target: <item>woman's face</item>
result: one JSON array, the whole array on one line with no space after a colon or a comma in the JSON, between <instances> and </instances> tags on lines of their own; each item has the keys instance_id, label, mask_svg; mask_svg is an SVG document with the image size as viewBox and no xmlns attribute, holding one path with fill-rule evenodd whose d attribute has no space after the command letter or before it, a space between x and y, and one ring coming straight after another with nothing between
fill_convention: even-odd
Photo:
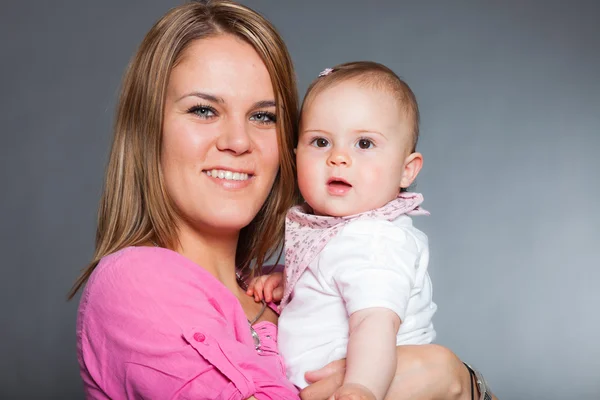
<instances>
[{"instance_id":1,"label":"woman's face","mask_svg":"<svg viewBox=\"0 0 600 400\"><path fill-rule=\"evenodd\" d=\"M269 74L263 62L251 45L230 34L194 41L184 52L180 61L171 72L166 95L161 156L161 165L167 190L181 218L179 229L188 228L210 234L236 233L253 220L268 196L279 168L279 158L275 120L275 98Z\"/></svg>"}]
</instances>

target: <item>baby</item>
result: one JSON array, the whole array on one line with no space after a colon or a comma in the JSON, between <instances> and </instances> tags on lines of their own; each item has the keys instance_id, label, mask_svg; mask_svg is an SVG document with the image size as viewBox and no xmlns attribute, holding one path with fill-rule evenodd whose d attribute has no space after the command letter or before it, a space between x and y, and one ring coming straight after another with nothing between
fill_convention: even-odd
<instances>
[{"instance_id":1,"label":"baby","mask_svg":"<svg viewBox=\"0 0 600 400\"><path fill-rule=\"evenodd\" d=\"M336 359L347 358L344 384L335 394L335 398L383 399L396 372L396 345L430 343L436 336L431 320L437 306L432 302L432 286L427 270L429 256L427 236L414 227L410 215L428 214L419 207L423 200L422 195L405 191L414 181L422 166L423 157L415 151L418 137L419 112L415 97L409 86L387 67L373 62L353 62L326 69L309 87L303 103L296 152L299 188L306 203L291 209L287 214L285 241L285 275L276 273L255 279L247 292L259 300L280 301L278 344L286 364L288 378L300 388L306 387L305 372L318 369Z\"/></svg>"}]
</instances>

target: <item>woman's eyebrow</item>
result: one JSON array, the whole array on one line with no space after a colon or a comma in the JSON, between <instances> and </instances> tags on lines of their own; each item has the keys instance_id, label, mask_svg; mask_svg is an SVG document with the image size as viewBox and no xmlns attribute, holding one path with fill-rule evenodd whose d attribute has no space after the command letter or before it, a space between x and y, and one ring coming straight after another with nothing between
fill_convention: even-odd
<instances>
[{"instance_id":1,"label":"woman's eyebrow","mask_svg":"<svg viewBox=\"0 0 600 400\"><path fill-rule=\"evenodd\" d=\"M202 92L200 92L194 91L196 92L191 92L184 95L180 97L180 98L176 100L179 101L187 97L197 97L211 102L223 104L225 102L223 98L206 93Z\"/></svg>"},{"instance_id":2,"label":"woman's eyebrow","mask_svg":"<svg viewBox=\"0 0 600 400\"><path fill-rule=\"evenodd\" d=\"M252 108L255 109L262 108L275 107L276 105L275 101L273 100L264 100L254 103L254 104Z\"/></svg>"}]
</instances>

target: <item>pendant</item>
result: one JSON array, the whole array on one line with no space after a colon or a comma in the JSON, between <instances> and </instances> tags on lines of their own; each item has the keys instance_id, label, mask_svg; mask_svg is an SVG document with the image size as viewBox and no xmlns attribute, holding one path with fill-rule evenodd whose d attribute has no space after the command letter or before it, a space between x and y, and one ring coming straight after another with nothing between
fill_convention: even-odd
<instances>
[{"instance_id":1,"label":"pendant","mask_svg":"<svg viewBox=\"0 0 600 400\"><path fill-rule=\"evenodd\" d=\"M252 336L254 341L255 349L257 352L261 353L260 347L261 349L261 343L260 338L258 334L254 328L250 325L251 336Z\"/></svg>"}]
</instances>

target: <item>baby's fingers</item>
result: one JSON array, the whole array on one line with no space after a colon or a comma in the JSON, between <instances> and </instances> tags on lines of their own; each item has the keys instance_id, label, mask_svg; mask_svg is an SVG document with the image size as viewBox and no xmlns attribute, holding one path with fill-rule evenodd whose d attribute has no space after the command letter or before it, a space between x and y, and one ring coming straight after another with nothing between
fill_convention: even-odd
<instances>
[{"instance_id":1,"label":"baby's fingers","mask_svg":"<svg viewBox=\"0 0 600 400\"><path fill-rule=\"evenodd\" d=\"M248 295L253 296L255 301L258 302L262 300L263 293L264 287L264 279L261 278L263 277L261 277L253 279L248 288L247 293Z\"/></svg>"},{"instance_id":2,"label":"baby's fingers","mask_svg":"<svg viewBox=\"0 0 600 400\"><path fill-rule=\"evenodd\" d=\"M269 275L264 284L264 290L265 300L268 302L281 300L283 294L283 290L278 300L275 296L277 289L281 288L282 290L283 277L282 273L274 273Z\"/></svg>"},{"instance_id":3,"label":"baby's fingers","mask_svg":"<svg viewBox=\"0 0 600 400\"><path fill-rule=\"evenodd\" d=\"M283 286L278 286L273 290L272 297L273 298L272 301L275 302L279 302L282 300L283 296L284 290Z\"/></svg>"},{"instance_id":4,"label":"baby's fingers","mask_svg":"<svg viewBox=\"0 0 600 400\"><path fill-rule=\"evenodd\" d=\"M254 289L254 293L255 301L260 301L263 299L264 291L264 280L262 279L258 279Z\"/></svg>"}]
</instances>

